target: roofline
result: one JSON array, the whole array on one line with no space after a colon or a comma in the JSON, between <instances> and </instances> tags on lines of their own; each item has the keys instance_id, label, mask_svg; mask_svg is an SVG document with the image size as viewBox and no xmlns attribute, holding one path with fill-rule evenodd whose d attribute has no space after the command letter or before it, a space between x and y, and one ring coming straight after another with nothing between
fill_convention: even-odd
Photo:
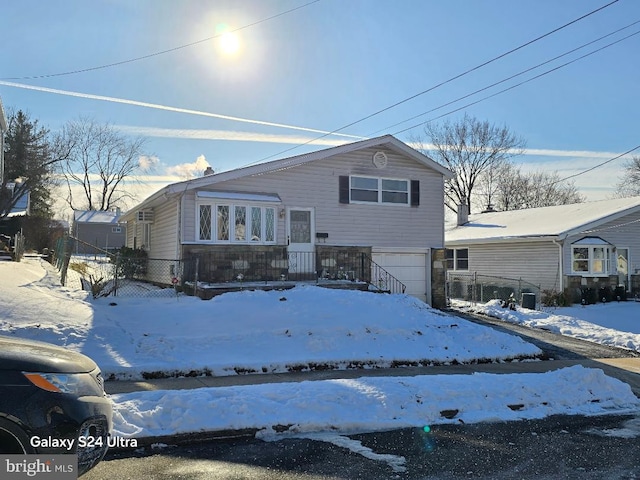
<instances>
[{"instance_id":1,"label":"roofline","mask_svg":"<svg viewBox=\"0 0 640 480\"><path fill-rule=\"evenodd\" d=\"M564 235L551 235L529 236L496 237L490 238L459 240L446 240L446 231L445 234L445 247L454 246L458 246L486 244L520 243L545 242L562 241L567 237Z\"/></svg>"},{"instance_id":2,"label":"roofline","mask_svg":"<svg viewBox=\"0 0 640 480\"><path fill-rule=\"evenodd\" d=\"M593 221L563 232L561 233L566 237L576 235L584 234L586 235L591 232L585 232L585 230L596 227L608 222L613 221L624 216L635 213L640 212L640 204L636 205L637 206L628 207Z\"/></svg>"},{"instance_id":3,"label":"roofline","mask_svg":"<svg viewBox=\"0 0 640 480\"><path fill-rule=\"evenodd\" d=\"M385 145L389 145L422 164L436 171L447 178L452 178L453 174L450 170L436 162L432 159L402 142L391 135L384 135L378 137L345 144L299 155L248 166L198 178L171 184L164 187L124 214L123 217L128 217L133 211L150 207L159 197L177 194L182 194L186 191L217 183L254 175L264 174L288 168L333 156L347 153L357 150Z\"/></svg>"},{"instance_id":4,"label":"roofline","mask_svg":"<svg viewBox=\"0 0 640 480\"><path fill-rule=\"evenodd\" d=\"M390 134L378 137L349 143L299 155L262 163L255 165L236 169L169 185L169 193L176 193L214 183L237 179L243 177L268 173L321 159L362 149L385 145L391 145L422 164L435 170L447 178L453 178L453 173L427 156L410 147Z\"/></svg>"}]
</instances>

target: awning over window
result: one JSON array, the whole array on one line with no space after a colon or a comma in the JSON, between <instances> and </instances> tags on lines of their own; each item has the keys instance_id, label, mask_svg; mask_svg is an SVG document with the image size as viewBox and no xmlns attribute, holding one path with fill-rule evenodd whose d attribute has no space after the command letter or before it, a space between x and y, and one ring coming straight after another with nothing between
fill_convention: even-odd
<instances>
[{"instance_id":1,"label":"awning over window","mask_svg":"<svg viewBox=\"0 0 640 480\"><path fill-rule=\"evenodd\" d=\"M573 245L613 245L599 237L585 237L573 243L571 244Z\"/></svg>"},{"instance_id":2,"label":"awning over window","mask_svg":"<svg viewBox=\"0 0 640 480\"><path fill-rule=\"evenodd\" d=\"M230 200L235 200L255 202L262 202L281 203L281 199L277 194L259 193L237 192L209 191L197 191L197 197L202 198L206 198Z\"/></svg>"}]
</instances>

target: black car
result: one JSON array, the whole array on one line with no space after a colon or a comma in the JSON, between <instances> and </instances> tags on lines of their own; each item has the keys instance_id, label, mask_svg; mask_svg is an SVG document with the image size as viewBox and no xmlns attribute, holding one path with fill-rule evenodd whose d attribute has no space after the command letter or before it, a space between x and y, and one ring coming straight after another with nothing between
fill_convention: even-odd
<instances>
[{"instance_id":1,"label":"black car","mask_svg":"<svg viewBox=\"0 0 640 480\"><path fill-rule=\"evenodd\" d=\"M86 356L51 344L0 335L0 454L78 454L78 474L82 474L97 464L104 456L108 447L108 440L112 427L112 403L105 395L101 373L95 362Z\"/></svg>"}]
</instances>

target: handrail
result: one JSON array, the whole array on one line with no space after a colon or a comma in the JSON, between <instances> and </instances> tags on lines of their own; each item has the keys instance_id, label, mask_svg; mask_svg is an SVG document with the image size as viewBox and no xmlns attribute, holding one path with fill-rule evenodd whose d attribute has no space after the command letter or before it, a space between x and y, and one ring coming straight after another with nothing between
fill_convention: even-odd
<instances>
[{"instance_id":1,"label":"handrail","mask_svg":"<svg viewBox=\"0 0 640 480\"><path fill-rule=\"evenodd\" d=\"M373 259L367 255L363 253L363 258L366 258L370 265L371 269L371 274L370 285L379 291L396 294L404 294L406 290L406 285L392 275L382 267L373 261Z\"/></svg>"}]
</instances>

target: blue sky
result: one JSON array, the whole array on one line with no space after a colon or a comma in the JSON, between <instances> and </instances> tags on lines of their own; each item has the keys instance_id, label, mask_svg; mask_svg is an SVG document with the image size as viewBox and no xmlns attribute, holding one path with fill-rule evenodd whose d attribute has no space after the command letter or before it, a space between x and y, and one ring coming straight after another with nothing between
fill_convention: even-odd
<instances>
[{"instance_id":1,"label":"blue sky","mask_svg":"<svg viewBox=\"0 0 640 480\"><path fill-rule=\"evenodd\" d=\"M23 109L54 132L66 122L85 115L147 139L146 152L156 160L153 175L144 178L152 191L183 172L202 169L209 163L217 172L314 150L348 140L390 133L405 141L423 132L420 124L640 31L640 22L610 37L482 93L417 118L411 119L640 20L640 1L621 0L580 21L481 68L341 131L320 141L295 148L322 135L305 129L331 132L431 88L607 4L612 0L439 0L218 0L214 1L122 0L62 0L54 2L26 0L2 4L3 53L0 68L0 96L6 108ZM516 159L525 169L557 171L562 177L575 174L639 145L638 127L640 68L638 58L640 35L635 35L599 52L511 90L441 118L455 121L465 113L504 126L526 139L529 153ZM576 185L590 201L610 196L623 172L625 158L575 178ZM220 33L234 29L240 50L232 54L220 50ZM68 75L55 75L134 59L189 44L194 45L135 61Z\"/></svg>"}]
</instances>

